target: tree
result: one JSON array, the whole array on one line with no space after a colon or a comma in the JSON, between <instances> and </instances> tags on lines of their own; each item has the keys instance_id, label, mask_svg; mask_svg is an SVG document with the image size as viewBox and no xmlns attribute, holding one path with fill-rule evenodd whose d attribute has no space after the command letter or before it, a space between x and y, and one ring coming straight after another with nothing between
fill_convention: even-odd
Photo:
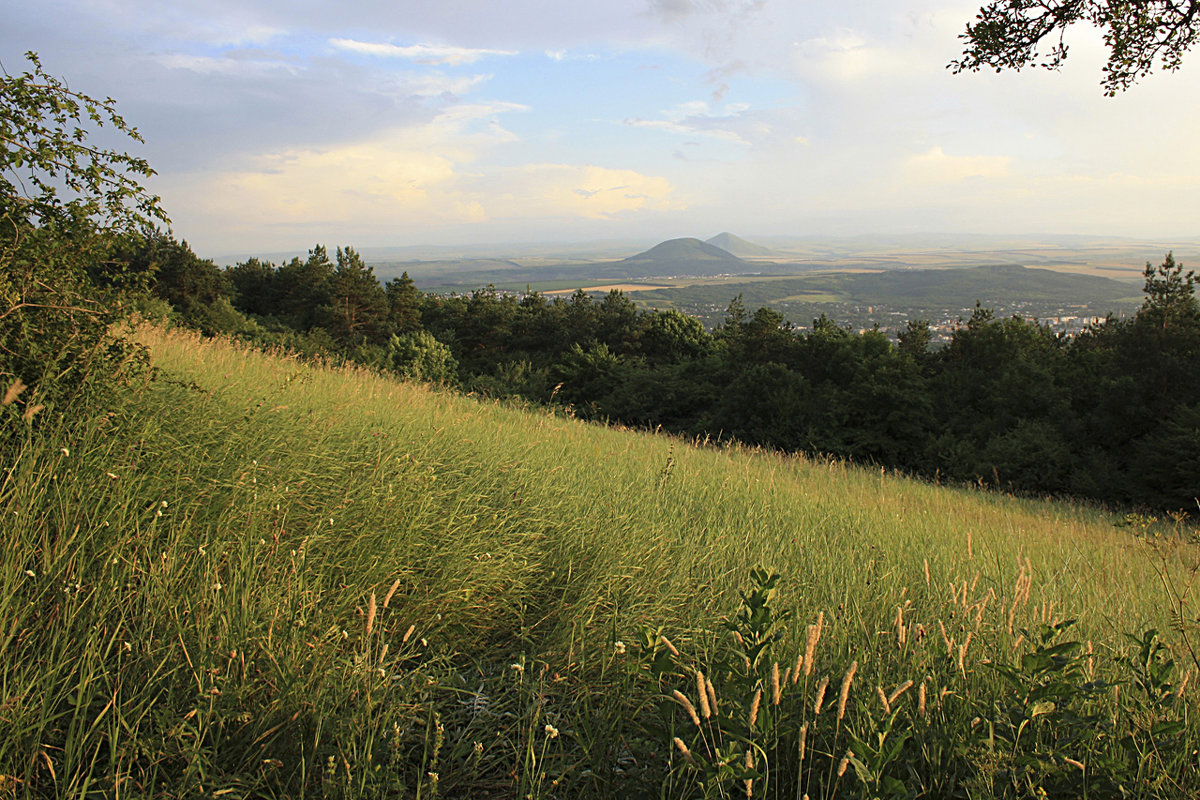
<instances>
[{"instance_id":1,"label":"tree","mask_svg":"<svg viewBox=\"0 0 1200 800\"><path fill-rule=\"evenodd\" d=\"M420 293L406 270L400 277L387 282L385 291L388 307L388 322L395 334L418 331L421 326L421 300Z\"/></svg>"},{"instance_id":2,"label":"tree","mask_svg":"<svg viewBox=\"0 0 1200 800\"><path fill-rule=\"evenodd\" d=\"M1109 53L1101 84L1108 97L1127 89L1152 70L1157 62L1164 70L1173 71L1180 67L1183 57L1200 35L1200 0L996 0L980 9L976 22L969 24L960 38L966 42L962 57L949 65L954 72L975 71L985 67L998 71L1033 66L1056 70L1065 60L1069 51L1064 39L1065 29L1078 22L1088 23L1103 30L1104 43Z\"/></svg>"},{"instance_id":3,"label":"tree","mask_svg":"<svg viewBox=\"0 0 1200 800\"><path fill-rule=\"evenodd\" d=\"M38 406L68 401L95 375L112 375L125 350L109 336L109 326L118 314L119 291L138 280L115 255L128 240L149 235L166 217L157 198L142 187L138 180L155 174L145 160L89 142L95 128L106 126L140 143L140 135L117 113L113 99L98 100L69 88L64 82L45 73L35 53L25 54L31 70L13 77L0 67L0 386L6 387L5 417L19 404L29 418ZM14 403L10 397L19 384L31 387Z\"/></svg>"},{"instance_id":4,"label":"tree","mask_svg":"<svg viewBox=\"0 0 1200 800\"><path fill-rule=\"evenodd\" d=\"M1183 267L1175 262L1173 253L1168 253L1163 264L1156 268L1147 261L1144 273L1144 291L1146 298L1137 317L1156 327L1165 328L1200 328L1200 303L1194 294L1198 279L1194 271L1183 272Z\"/></svg>"},{"instance_id":5,"label":"tree","mask_svg":"<svg viewBox=\"0 0 1200 800\"><path fill-rule=\"evenodd\" d=\"M330 300L325 310L326 327L334 338L344 345L354 346L366 343L378 344L386 341L388 306L385 290L379 284L371 268L365 264L358 253L352 247L340 248L336 252L337 264L329 280Z\"/></svg>"}]
</instances>

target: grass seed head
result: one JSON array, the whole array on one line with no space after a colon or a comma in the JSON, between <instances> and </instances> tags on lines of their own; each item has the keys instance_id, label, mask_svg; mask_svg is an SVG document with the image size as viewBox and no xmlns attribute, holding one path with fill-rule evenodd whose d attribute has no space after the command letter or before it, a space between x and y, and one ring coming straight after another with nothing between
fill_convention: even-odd
<instances>
[{"instance_id":1,"label":"grass seed head","mask_svg":"<svg viewBox=\"0 0 1200 800\"><path fill-rule=\"evenodd\" d=\"M6 406L15 402L20 393L27 387L20 378L16 378L14 381L6 390L2 400L0 400L0 405Z\"/></svg>"},{"instance_id":2,"label":"grass seed head","mask_svg":"<svg viewBox=\"0 0 1200 800\"><path fill-rule=\"evenodd\" d=\"M820 714L829 682L828 676L823 676L818 685L815 699L814 710L814 714Z\"/></svg>"},{"instance_id":3,"label":"grass seed head","mask_svg":"<svg viewBox=\"0 0 1200 800\"><path fill-rule=\"evenodd\" d=\"M694 706L684 693L676 689L672 691L672 694L688 714L694 724L699 728L701 724L700 719Z\"/></svg>"},{"instance_id":4,"label":"grass seed head","mask_svg":"<svg viewBox=\"0 0 1200 800\"><path fill-rule=\"evenodd\" d=\"M705 677L702 671L697 671L697 685L701 716L706 720L711 718L712 714L711 706L709 699Z\"/></svg>"},{"instance_id":5,"label":"grass seed head","mask_svg":"<svg viewBox=\"0 0 1200 800\"><path fill-rule=\"evenodd\" d=\"M686 744L678 737L673 737L673 743L680 752L688 763L693 766L697 766L696 762Z\"/></svg>"},{"instance_id":6,"label":"grass seed head","mask_svg":"<svg viewBox=\"0 0 1200 800\"><path fill-rule=\"evenodd\" d=\"M895 688L887 698L888 704L890 705L895 703L897 699L913 686L914 682L911 680L907 680Z\"/></svg>"},{"instance_id":7,"label":"grass seed head","mask_svg":"<svg viewBox=\"0 0 1200 800\"><path fill-rule=\"evenodd\" d=\"M855 659L847 671L843 679L839 695L837 719L839 722L844 718L845 714L846 706L853 680L858 668L858 663Z\"/></svg>"},{"instance_id":8,"label":"grass seed head","mask_svg":"<svg viewBox=\"0 0 1200 800\"><path fill-rule=\"evenodd\" d=\"M386 594L382 604L383 609L387 609L392 599L399 587L401 582L401 578L397 578L393 583Z\"/></svg>"}]
</instances>

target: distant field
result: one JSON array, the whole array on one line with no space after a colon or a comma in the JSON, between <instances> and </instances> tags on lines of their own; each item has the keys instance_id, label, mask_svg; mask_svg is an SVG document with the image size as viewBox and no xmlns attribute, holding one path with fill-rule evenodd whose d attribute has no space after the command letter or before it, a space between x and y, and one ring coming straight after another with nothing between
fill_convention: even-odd
<instances>
[{"instance_id":1,"label":"distant field","mask_svg":"<svg viewBox=\"0 0 1200 800\"><path fill-rule=\"evenodd\" d=\"M650 290L671 288L669 286L660 284L616 283L603 283L597 285L568 288L551 289L541 290L543 294L552 295L570 294L577 290L588 292L609 291L616 290L629 293Z\"/></svg>"}]
</instances>

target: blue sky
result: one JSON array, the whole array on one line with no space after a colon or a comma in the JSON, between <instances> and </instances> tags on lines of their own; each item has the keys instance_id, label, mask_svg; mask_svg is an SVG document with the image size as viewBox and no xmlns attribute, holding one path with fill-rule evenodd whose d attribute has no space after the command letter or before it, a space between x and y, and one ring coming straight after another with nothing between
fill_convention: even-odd
<instances>
[{"instance_id":1,"label":"blue sky","mask_svg":"<svg viewBox=\"0 0 1200 800\"><path fill-rule=\"evenodd\" d=\"M90 94L110 95L147 140L140 150L158 171L151 188L161 195L177 233L204 255L304 249L317 241L365 246L706 237L727 229L744 236L918 232L1110 234L1163 239L1200 235L1195 212L1200 206L1200 65L1150 77L1126 94L1106 99L1099 86L1103 54L1095 31L1071 30L1071 56L1063 71L952 75L944 66L961 50L957 37L979 4L961 0L870 0L839 5L801 0L611 0L600 2L448 0L335 2L260 0L41 0L8 6L0 36L0 61L10 73L24 70L22 52L35 49L48 70Z\"/></svg>"}]
</instances>

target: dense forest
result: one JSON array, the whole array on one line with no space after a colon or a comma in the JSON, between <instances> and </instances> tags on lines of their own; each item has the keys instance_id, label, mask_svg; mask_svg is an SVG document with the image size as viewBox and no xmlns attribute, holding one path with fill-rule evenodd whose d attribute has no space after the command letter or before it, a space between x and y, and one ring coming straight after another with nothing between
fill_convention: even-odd
<instances>
[{"instance_id":1,"label":"dense forest","mask_svg":"<svg viewBox=\"0 0 1200 800\"><path fill-rule=\"evenodd\" d=\"M809 331L797 331L771 308L748 309L735 297L715 331L674 310L642 310L618 290L600 298L579 291L568 298L501 293L491 288L450 296L421 292L406 275L382 285L354 249L314 247L306 258L278 265L254 259L223 270L169 236L153 235L122 253L130 274L144 276L161 313L211 334L222 333L311 355L332 355L408 377L436 381L480 395L562 405L578 416L867 463L952 482L973 482L1007 490L1089 498L1109 503L1195 513L1200 481L1200 312L1195 277L1168 254L1161 266L1146 265L1143 307L1131 318L1110 318L1075 337L1061 337L1033 320L997 317L981 306L956 329L947 347L933 349L927 324L911 322L896 344L878 330L855 333L822 316Z\"/></svg>"}]
</instances>

